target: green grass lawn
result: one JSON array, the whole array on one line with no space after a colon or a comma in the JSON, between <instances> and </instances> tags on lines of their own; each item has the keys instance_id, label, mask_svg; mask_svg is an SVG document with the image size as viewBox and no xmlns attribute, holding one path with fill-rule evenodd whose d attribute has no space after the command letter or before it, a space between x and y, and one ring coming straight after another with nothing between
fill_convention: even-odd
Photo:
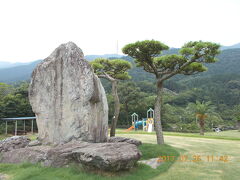
<instances>
[{"instance_id":1,"label":"green grass lawn","mask_svg":"<svg viewBox=\"0 0 240 180\"><path fill-rule=\"evenodd\" d=\"M178 157L178 161L170 161L166 162L155 170L145 165L140 164L134 169L129 172L125 172L114 174L107 173L102 175L86 172L81 168L74 166L67 168L48 168L37 165L24 164L20 165L12 165L0 164L0 172L9 175L10 179L17 180L58 180L93 179L93 180L97 179L101 180L105 179L128 180L136 179L141 180L147 179L182 180L236 180L240 179L240 143L237 138L239 137L240 132L236 131L225 131L218 133L210 132L205 134L208 138L197 137L200 135L196 134L165 132L165 141L166 145L160 146L156 145L156 138L154 134L146 134L140 131L136 132L135 131L127 133L122 130L117 130L117 136L121 136L139 139L145 143L140 148L143 154L142 160L143 159L155 158L159 156L174 156ZM219 160L220 156L225 157L221 160L229 160L226 162ZM32 140L37 136L31 136ZM215 137L221 137L224 139L219 139ZM235 140L228 140L232 138Z\"/></svg>"},{"instance_id":2,"label":"green grass lawn","mask_svg":"<svg viewBox=\"0 0 240 180\"><path fill-rule=\"evenodd\" d=\"M199 138L193 137L175 136L171 135L171 136L165 135L165 142L173 147L182 149L177 149L180 154L180 158L186 156L189 161L176 161L166 172L159 175L152 179L177 180L234 180L240 180L240 144L238 141L215 139ZM156 143L156 139L154 135L136 134L121 134L121 136L128 137L136 138L149 143ZM228 162L218 161L216 160L221 156L225 156L228 158ZM196 157L199 156L202 161L193 162L194 156ZM208 161L207 157L209 154L210 158L213 154L214 159L212 162L211 157L209 161Z\"/></svg>"},{"instance_id":3,"label":"green grass lawn","mask_svg":"<svg viewBox=\"0 0 240 180\"><path fill-rule=\"evenodd\" d=\"M30 134L25 135L32 140L35 140L37 136L37 134L33 134L29 133ZM0 134L0 140L5 139L5 138L13 136L12 134L6 134L8 135L2 134Z\"/></svg>"},{"instance_id":4,"label":"green grass lawn","mask_svg":"<svg viewBox=\"0 0 240 180\"><path fill-rule=\"evenodd\" d=\"M172 132L164 132L164 135L171 136L175 136L192 137L200 138L215 139L220 139L231 140L235 140L240 141L240 132L236 130L231 130L229 131L223 131L218 133L216 132L206 132L204 136L202 136L198 133L190 133ZM155 132L149 133L145 131L140 130L136 131L132 130L133 131L126 132L126 129L117 129L117 133L120 134L142 134L151 135L155 135Z\"/></svg>"}]
</instances>

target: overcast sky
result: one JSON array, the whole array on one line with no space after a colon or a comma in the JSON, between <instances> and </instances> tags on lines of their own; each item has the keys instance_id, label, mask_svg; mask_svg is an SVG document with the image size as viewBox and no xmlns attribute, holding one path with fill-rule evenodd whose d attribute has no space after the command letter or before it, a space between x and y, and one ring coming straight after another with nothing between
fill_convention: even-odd
<instances>
[{"instance_id":1,"label":"overcast sky","mask_svg":"<svg viewBox=\"0 0 240 180\"><path fill-rule=\"evenodd\" d=\"M19 62L27 62L45 58L58 46L69 41L75 42L83 51L85 55L96 54L108 54L117 52L117 40L119 45L119 54L123 45L140 40L153 39L161 41L171 47L180 47L186 42L192 40L200 40L217 42L223 45L232 45L240 42L240 0L63 0L0 0L0 61Z\"/></svg>"}]
</instances>

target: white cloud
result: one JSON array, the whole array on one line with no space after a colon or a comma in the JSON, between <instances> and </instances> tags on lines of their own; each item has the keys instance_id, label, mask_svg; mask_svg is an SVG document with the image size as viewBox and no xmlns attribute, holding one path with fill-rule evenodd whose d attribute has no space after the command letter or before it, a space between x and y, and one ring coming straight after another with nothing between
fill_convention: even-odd
<instances>
[{"instance_id":1,"label":"white cloud","mask_svg":"<svg viewBox=\"0 0 240 180\"><path fill-rule=\"evenodd\" d=\"M59 44L71 41L75 42L86 54L93 54L116 53L116 42L119 41L119 49L126 44L134 41L148 39L155 39L163 42L172 47L179 47L189 40L201 40L218 42L225 45L229 45L240 42L240 27L239 23L240 15L240 1L234 0L223 1L219 0L144 0L69 0L63 1L59 0L9 0L0 2L0 61L23 62L31 61L47 57Z\"/></svg>"}]
</instances>

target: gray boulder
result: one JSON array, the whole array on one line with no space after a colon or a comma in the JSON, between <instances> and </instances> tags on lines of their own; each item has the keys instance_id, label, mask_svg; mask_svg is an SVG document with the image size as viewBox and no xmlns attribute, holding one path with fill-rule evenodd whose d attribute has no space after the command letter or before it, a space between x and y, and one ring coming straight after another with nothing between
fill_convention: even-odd
<instances>
[{"instance_id":1,"label":"gray boulder","mask_svg":"<svg viewBox=\"0 0 240 180\"><path fill-rule=\"evenodd\" d=\"M24 163L26 162L36 164L34 163L44 162L46 159L46 154L51 147L49 146L35 146L33 147L28 147L17 149L13 149L13 150L1 153L0 162L1 163L14 163L12 164Z\"/></svg>"},{"instance_id":2,"label":"gray boulder","mask_svg":"<svg viewBox=\"0 0 240 180\"><path fill-rule=\"evenodd\" d=\"M125 142L131 144L133 144L137 146L141 145L143 143L140 141L132 138L118 137L110 137L108 140L108 142L112 143L121 142Z\"/></svg>"},{"instance_id":3,"label":"gray boulder","mask_svg":"<svg viewBox=\"0 0 240 180\"><path fill-rule=\"evenodd\" d=\"M15 148L14 150L2 153L0 159L0 163L20 163L25 162L36 163L40 163L45 166L60 167L66 166L72 163L79 164L88 169L96 169L106 171L115 171L126 170L132 168L141 157L141 153L135 145L127 143L99 143L77 142L74 141L61 145L55 147L47 146L38 146L22 148L17 150Z\"/></svg>"},{"instance_id":4,"label":"gray boulder","mask_svg":"<svg viewBox=\"0 0 240 180\"><path fill-rule=\"evenodd\" d=\"M107 142L108 118L108 107L105 92L100 81L96 75L94 75L92 68L84 58L82 50L73 43L69 42L61 45L48 57L36 67L32 74L32 77L29 89L29 95L30 103L35 114L36 114L38 129L38 139L44 144L57 144L66 143L72 140L81 140L89 142Z\"/></svg>"},{"instance_id":5,"label":"gray boulder","mask_svg":"<svg viewBox=\"0 0 240 180\"><path fill-rule=\"evenodd\" d=\"M0 152L4 152L9 151L15 149L23 148L27 146L28 146L28 145L31 140L28 138L24 136L13 136L8 138L7 138L1 141L0 142Z\"/></svg>"}]
</instances>

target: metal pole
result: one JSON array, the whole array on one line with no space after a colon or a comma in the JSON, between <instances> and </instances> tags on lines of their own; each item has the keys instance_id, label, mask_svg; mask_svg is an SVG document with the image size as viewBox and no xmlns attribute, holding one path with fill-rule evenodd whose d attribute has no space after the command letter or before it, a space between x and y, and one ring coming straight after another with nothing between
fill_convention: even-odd
<instances>
[{"instance_id":1,"label":"metal pole","mask_svg":"<svg viewBox=\"0 0 240 180\"><path fill-rule=\"evenodd\" d=\"M32 121L32 124L31 131L33 135L33 119Z\"/></svg>"},{"instance_id":2,"label":"metal pole","mask_svg":"<svg viewBox=\"0 0 240 180\"><path fill-rule=\"evenodd\" d=\"M25 133L25 119L24 121L24 135Z\"/></svg>"},{"instance_id":3,"label":"metal pole","mask_svg":"<svg viewBox=\"0 0 240 180\"><path fill-rule=\"evenodd\" d=\"M15 137L17 134L17 121L15 121Z\"/></svg>"},{"instance_id":4,"label":"metal pole","mask_svg":"<svg viewBox=\"0 0 240 180\"><path fill-rule=\"evenodd\" d=\"M8 124L6 120L6 130L5 134L7 134L7 126Z\"/></svg>"}]
</instances>

